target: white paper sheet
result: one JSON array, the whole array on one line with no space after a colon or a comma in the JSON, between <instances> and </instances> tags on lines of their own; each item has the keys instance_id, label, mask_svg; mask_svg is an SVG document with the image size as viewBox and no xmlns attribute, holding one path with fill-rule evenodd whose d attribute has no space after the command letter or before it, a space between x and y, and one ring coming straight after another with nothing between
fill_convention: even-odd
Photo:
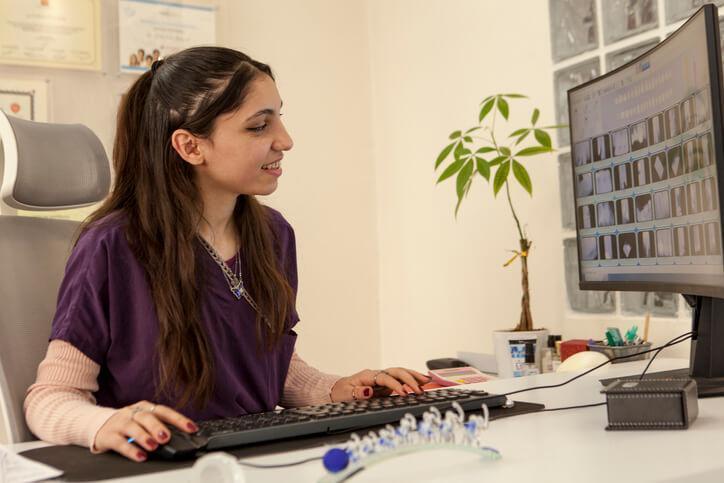
<instances>
[{"instance_id":1,"label":"white paper sheet","mask_svg":"<svg viewBox=\"0 0 724 483\"><path fill-rule=\"evenodd\" d=\"M10 451L5 447L0 444L0 483L29 483L54 478L63 474L63 472L49 466L34 461Z\"/></svg>"}]
</instances>

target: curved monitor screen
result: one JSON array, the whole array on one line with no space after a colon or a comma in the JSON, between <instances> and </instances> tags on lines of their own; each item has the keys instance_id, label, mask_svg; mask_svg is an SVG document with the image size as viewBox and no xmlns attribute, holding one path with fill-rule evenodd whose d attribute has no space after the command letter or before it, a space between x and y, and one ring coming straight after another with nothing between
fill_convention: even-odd
<instances>
[{"instance_id":1,"label":"curved monitor screen","mask_svg":"<svg viewBox=\"0 0 724 483\"><path fill-rule=\"evenodd\" d=\"M569 91L570 128L581 288L633 290L663 290L706 295L724 295L724 276L717 157L721 126L718 94L712 96L712 85L720 91L720 62L716 19L710 19L702 9L670 37L649 52L611 73Z\"/></svg>"}]
</instances>

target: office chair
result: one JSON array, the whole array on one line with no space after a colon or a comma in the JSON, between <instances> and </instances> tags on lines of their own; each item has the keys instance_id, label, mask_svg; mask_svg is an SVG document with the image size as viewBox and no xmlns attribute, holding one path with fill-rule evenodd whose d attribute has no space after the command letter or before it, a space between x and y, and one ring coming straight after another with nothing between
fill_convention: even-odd
<instances>
[{"instance_id":1,"label":"office chair","mask_svg":"<svg viewBox=\"0 0 724 483\"><path fill-rule=\"evenodd\" d=\"M5 426L9 444L35 439L25 423L23 405L26 389L35 381L38 364L45 356L59 286L79 223L68 220L2 215L0 219L0 424ZM36 211L66 209L90 205L104 198L110 187L110 166L102 144L92 131L82 125L68 125L33 122L7 116L0 109L0 141L3 147L0 162L0 197L5 204L18 209Z\"/></svg>"}]
</instances>

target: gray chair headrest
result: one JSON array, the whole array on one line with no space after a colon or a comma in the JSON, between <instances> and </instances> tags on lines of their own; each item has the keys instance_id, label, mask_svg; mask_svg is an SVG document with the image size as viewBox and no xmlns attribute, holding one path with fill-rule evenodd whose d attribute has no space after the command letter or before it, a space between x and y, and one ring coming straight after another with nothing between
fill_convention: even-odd
<instances>
[{"instance_id":1,"label":"gray chair headrest","mask_svg":"<svg viewBox=\"0 0 724 483\"><path fill-rule=\"evenodd\" d=\"M102 200L108 193L111 179L109 162L101 142L89 128L80 124L59 124L35 122L8 116L0 110L0 138L4 160L3 180L0 193L3 202L14 208L37 211L65 209L86 206Z\"/></svg>"}]
</instances>

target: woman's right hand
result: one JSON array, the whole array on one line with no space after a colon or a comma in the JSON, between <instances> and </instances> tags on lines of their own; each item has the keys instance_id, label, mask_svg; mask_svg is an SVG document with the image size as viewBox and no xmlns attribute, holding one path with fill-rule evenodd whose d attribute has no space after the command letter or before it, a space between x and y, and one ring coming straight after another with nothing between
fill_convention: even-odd
<instances>
[{"instance_id":1,"label":"woman's right hand","mask_svg":"<svg viewBox=\"0 0 724 483\"><path fill-rule=\"evenodd\" d=\"M170 432L166 423L170 424L184 432L191 433L198 431L196 424L188 418L166 406L153 404L147 401L141 401L120 409L112 416L106 422L99 430L94 441L93 450L99 452L113 450L134 461L141 462L147 460L147 453L138 446L148 451L155 451L159 444L167 443L170 438Z\"/></svg>"}]
</instances>

